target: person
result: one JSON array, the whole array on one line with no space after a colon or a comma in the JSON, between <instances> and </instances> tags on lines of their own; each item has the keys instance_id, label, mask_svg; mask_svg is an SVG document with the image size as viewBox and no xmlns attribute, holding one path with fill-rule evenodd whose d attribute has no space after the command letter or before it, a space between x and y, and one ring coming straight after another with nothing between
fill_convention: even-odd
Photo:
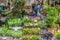
<instances>
[{"instance_id":1,"label":"person","mask_svg":"<svg viewBox=\"0 0 60 40\"><path fill-rule=\"evenodd\" d=\"M0 14L2 14L2 10L3 10L1 6L0 8Z\"/></svg>"},{"instance_id":2,"label":"person","mask_svg":"<svg viewBox=\"0 0 60 40\"><path fill-rule=\"evenodd\" d=\"M42 7L40 3L41 2L38 2L34 9L34 16L37 16L38 12L42 9Z\"/></svg>"},{"instance_id":3,"label":"person","mask_svg":"<svg viewBox=\"0 0 60 40\"><path fill-rule=\"evenodd\" d=\"M1 6L0 9L0 19L2 15L2 10L3 10Z\"/></svg>"}]
</instances>

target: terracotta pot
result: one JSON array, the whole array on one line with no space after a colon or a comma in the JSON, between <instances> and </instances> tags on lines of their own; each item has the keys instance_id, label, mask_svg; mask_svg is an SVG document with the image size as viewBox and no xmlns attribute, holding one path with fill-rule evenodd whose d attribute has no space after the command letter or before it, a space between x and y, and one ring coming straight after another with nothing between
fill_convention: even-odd
<instances>
[{"instance_id":1,"label":"terracotta pot","mask_svg":"<svg viewBox=\"0 0 60 40\"><path fill-rule=\"evenodd\" d=\"M48 32L50 32L54 35L55 35L55 31L54 28L48 28Z\"/></svg>"}]
</instances>

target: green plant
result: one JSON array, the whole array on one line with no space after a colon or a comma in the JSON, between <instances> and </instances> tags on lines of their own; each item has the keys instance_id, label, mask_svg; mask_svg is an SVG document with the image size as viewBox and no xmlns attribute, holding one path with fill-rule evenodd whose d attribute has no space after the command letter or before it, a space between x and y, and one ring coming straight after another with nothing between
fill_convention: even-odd
<instances>
[{"instance_id":1,"label":"green plant","mask_svg":"<svg viewBox=\"0 0 60 40\"><path fill-rule=\"evenodd\" d=\"M40 34L40 30L36 29L38 30L23 30L23 34L27 34L36 35Z\"/></svg>"},{"instance_id":2,"label":"green plant","mask_svg":"<svg viewBox=\"0 0 60 40\"><path fill-rule=\"evenodd\" d=\"M34 33L32 34L39 35L41 31L40 30L36 30L32 32Z\"/></svg>"},{"instance_id":3,"label":"green plant","mask_svg":"<svg viewBox=\"0 0 60 40\"><path fill-rule=\"evenodd\" d=\"M49 18L48 16L46 20L47 24L50 24L50 27L53 27L51 28L55 27L55 24L57 20L57 18L53 16L49 16Z\"/></svg>"},{"instance_id":4,"label":"green plant","mask_svg":"<svg viewBox=\"0 0 60 40\"><path fill-rule=\"evenodd\" d=\"M28 30L27 33L28 34L33 34L33 31L32 30Z\"/></svg>"},{"instance_id":5,"label":"green plant","mask_svg":"<svg viewBox=\"0 0 60 40\"><path fill-rule=\"evenodd\" d=\"M54 8L56 7L52 8L51 7L46 9L45 8L45 12L50 16L52 16L56 17L56 16L58 13L58 9Z\"/></svg>"},{"instance_id":6,"label":"green plant","mask_svg":"<svg viewBox=\"0 0 60 40\"><path fill-rule=\"evenodd\" d=\"M6 13L7 11L8 10L3 10L3 13Z\"/></svg>"},{"instance_id":7,"label":"green plant","mask_svg":"<svg viewBox=\"0 0 60 40\"><path fill-rule=\"evenodd\" d=\"M30 38L22 38L22 40L30 40Z\"/></svg>"},{"instance_id":8,"label":"green plant","mask_svg":"<svg viewBox=\"0 0 60 40\"><path fill-rule=\"evenodd\" d=\"M49 7L49 5L47 4L43 4L43 7L46 9L50 8Z\"/></svg>"},{"instance_id":9,"label":"green plant","mask_svg":"<svg viewBox=\"0 0 60 40\"><path fill-rule=\"evenodd\" d=\"M15 17L19 17L23 16L27 14L25 11L26 10L23 10L25 4L25 0L14 0L12 4L13 5L13 9L11 13L10 11L10 14L7 14L8 18L10 15L10 17L14 16ZM8 15L9 15L9 16L8 17Z\"/></svg>"},{"instance_id":10,"label":"green plant","mask_svg":"<svg viewBox=\"0 0 60 40\"><path fill-rule=\"evenodd\" d=\"M18 30L16 31L8 29L10 28L5 27L1 27L0 30L0 36L2 36L6 37L7 36L15 38L20 38L18 37L22 36L23 33L22 30Z\"/></svg>"},{"instance_id":11,"label":"green plant","mask_svg":"<svg viewBox=\"0 0 60 40\"><path fill-rule=\"evenodd\" d=\"M7 24L10 26L21 26L23 21L21 19L15 18L11 18L13 19L9 18L11 19L7 20Z\"/></svg>"},{"instance_id":12,"label":"green plant","mask_svg":"<svg viewBox=\"0 0 60 40\"><path fill-rule=\"evenodd\" d=\"M56 7L52 8L51 7L45 10L45 12L49 15L45 18L48 25L49 23L51 27L55 27L55 22L56 24L57 19L56 15L58 14L58 9L54 8Z\"/></svg>"},{"instance_id":13,"label":"green plant","mask_svg":"<svg viewBox=\"0 0 60 40\"><path fill-rule=\"evenodd\" d=\"M23 0L16 0L12 3L13 5L13 6L15 9L19 7L17 6L21 6L21 8L23 8L25 4L25 1Z\"/></svg>"},{"instance_id":14,"label":"green plant","mask_svg":"<svg viewBox=\"0 0 60 40\"><path fill-rule=\"evenodd\" d=\"M41 40L37 37L33 37L35 36L31 37L25 38L27 37L21 39L24 40Z\"/></svg>"},{"instance_id":15,"label":"green plant","mask_svg":"<svg viewBox=\"0 0 60 40\"><path fill-rule=\"evenodd\" d=\"M31 19L27 16L23 16L25 17L21 19L24 21L24 26L33 27L31 26L36 27L40 27L40 18L35 18Z\"/></svg>"},{"instance_id":16,"label":"green plant","mask_svg":"<svg viewBox=\"0 0 60 40\"><path fill-rule=\"evenodd\" d=\"M57 19L56 23L60 24L60 19Z\"/></svg>"},{"instance_id":17,"label":"green plant","mask_svg":"<svg viewBox=\"0 0 60 40\"><path fill-rule=\"evenodd\" d=\"M11 36L14 38L18 38L22 36L22 31L18 30L19 31L11 31Z\"/></svg>"},{"instance_id":18,"label":"green plant","mask_svg":"<svg viewBox=\"0 0 60 40\"><path fill-rule=\"evenodd\" d=\"M31 40L41 40L37 37L32 37Z\"/></svg>"},{"instance_id":19,"label":"green plant","mask_svg":"<svg viewBox=\"0 0 60 40\"><path fill-rule=\"evenodd\" d=\"M56 34L56 38L59 39L60 39L60 32L57 32Z\"/></svg>"},{"instance_id":20,"label":"green plant","mask_svg":"<svg viewBox=\"0 0 60 40\"><path fill-rule=\"evenodd\" d=\"M7 36L7 32L8 28L6 27L1 27L0 32L0 36Z\"/></svg>"},{"instance_id":21,"label":"green plant","mask_svg":"<svg viewBox=\"0 0 60 40\"><path fill-rule=\"evenodd\" d=\"M44 22L41 23L40 28L46 29L47 28L47 24L45 19Z\"/></svg>"}]
</instances>

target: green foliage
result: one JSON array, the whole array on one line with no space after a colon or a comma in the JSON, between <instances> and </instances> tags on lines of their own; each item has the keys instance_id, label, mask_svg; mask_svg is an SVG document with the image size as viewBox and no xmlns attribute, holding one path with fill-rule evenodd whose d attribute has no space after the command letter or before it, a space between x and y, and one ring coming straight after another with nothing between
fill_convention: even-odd
<instances>
[{"instance_id":1,"label":"green foliage","mask_svg":"<svg viewBox=\"0 0 60 40\"><path fill-rule=\"evenodd\" d=\"M58 9L58 12L60 12L60 5L59 5L54 6Z\"/></svg>"},{"instance_id":2,"label":"green foliage","mask_svg":"<svg viewBox=\"0 0 60 40\"><path fill-rule=\"evenodd\" d=\"M15 9L11 12L14 14L20 14L20 10L19 12L18 9Z\"/></svg>"},{"instance_id":3,"label":"green foliage","mask_svg":"<svg viewBox=\"0 0 60 40\"><path fill-rule=\"evenodd\" d=\"M18 38L22 36L22 31L19 30L15 31L11 30L11 34L8 34L14 38Z\"/></svg>"},{"instance_id":4,"label":"green foliage","mask_svg":"<svg viewBox=\"0 0 60 40\"><path fill-rule=\"evenodd\" d=\"M14 18L7 20L8 25L11 26L21 26L22 24L22 20L17 18Z\"/></svg>"},{"instance_id":5,"label":"green foliage","mask_svg":"<svg viewBox=\"0 0 60 40\"><path fill-rule=\"evenodd\" d=\"M22 19L22 20L26 21L30 21L29 20L28 16L24 16Z\"/></svg>"},{"instance_id":6,"label":"green foliage","mask_svg":"<svg viewBox=\"0 0 60 40\"><path fill-rule=\"evenodd\" d=\"M48 10L49 6L48 4L44 4L43 6L46 10L47 8Z\"/></svg>"},{"instance_id":7,"label":"green foliage","mask_svg":"<svg viewBox=\"0 0 60 40\"><path fill-rule=\"evenodd\" d=\"M57 17L56 17L58 13L58 9L55 8L55 7L51 8L51 7L45 10L45 12L46 12L48 16L45 18L48 25L49 23L51 27L55 27L55 24L57 20Z\"/></svg>"},{"instance_id":8,"label":"green foliage","mask_svg":"<svg viewBox=\"0 0 60 40\"><path fill-rule=\"evenodd\" d=\"M25 10L20 10L20 13L23 18L24 16L28 15L27 11L26 13Z\"/></svg>"},{"instance_id":9,"label":"green foliage","mask_svg":"<svg viewBox=\"0 0 60 40\"><path fill-rule=\"evenodd\" d=\"M47 24L50 24L50 27L54 28L55 26L55 24L57 20L57 18L53 16L48 16L46 19Z\"/></svg>"},{"instance_id":10,"label":"green foliage","mask_svg":"<svg viewBox=\"0 0 60 40\"><path fill-rule=\"evenodd\" d=\"M57 18L52 16L48 16L50 17L47 17L47 21L50 23L52 22L56 22ZM48 21L48 20L49 20L50 21Z\"/></svg>"},{"instance_id":11,"label":"green foliage","mask_svg":"<svg viewBox=\"0 0 60 40\"><path fill-rule=\"evenodd\" d=\"M6 10L1 11L4 13L9 12Z\"/></svg>"},{"instance_id":12,"label":"green foliage","mask_svg":"<svg viewBox=\"0 0 60 40\"><path fill-rule=\"evenodd\" d=\"M0 30L0 36L5 36L6 37L7 36L15 38L20 38L18 37L22 36L23 32L22 34L22 30L16 30L18 31L10 30L6 27L1 27Z\"/></svg>"},{"instance_id":13,"label":"green foliage","mask_svg":"<svg viewBox=\"0 0 60 40\"><path fill-rule=\"evenodd\" d=\"M32 37L31 40L41 40L37 37Z\"/></svg>"},{"instance_id":14,"label":"green foliage","mask_svg":"<svg viewBox=\"0 0 60 40\"><path fill-rule=\"evenodd\" d=\"M40 34L40 30L23 30L23 34L27 34L36 35Z\"/></svg>"},{"instance_id":15,"label":"green foliage","mask_svg":"<svg viewBox=\"0 0 60 40\"><path fill-rule=\"evenodd\" d=\"M24 21L24 26L33 27L31 26L38 27L40 26L40 19L39 18L35 18L31 19L27 16L25 16L21 19Z\"/></svg>"},{"instance_id":16,"label":"green foliage","mask_svg":"<svg viewBox=\"0 0 60 40\"><path fill-rule=\"evenodd\" d=\"M12 3L15 9L18 8L19 4L21 7L22 8L23 8L25 4L25 1L23 0L14 0L14 2Z\"/></svg>"},{"instance_id":17,"label":"green foliage","mask_svg":"<svg viewBox=\"0 0 60 40\"><path fill-rule=\"evenodd\" d=\"M44 21L43 23L42 21L40 28L46 29L47 28L47 24L45 20Z\"/></svg>"},{"instance_id":18,"label":"green foliage","mask_svg":"<svg viewBox=\"0 0 60 40\"><path fill-rule=\"evenodd\" d=\"M12 16L16 17L14 16L18 17L16 16L20 17L23 16L27 14L25 11L24 9L23 11L23 9L25 2L24 0L14 0L13 5L13 11L9 14L11 14L10 17ZM20 10L17 9L20 7ZM8 17L9 17L9 16L8 15Z\"/></svg>"},{"instance_id":19,"label":"green foliage","mask_svg":"<svg viewBox=\"0 0 60 40\"><path fill-rule=\"evenodd\" d=\"M58 13L58 9L54 8L56 7L52 8L51 7L49 8L48 8L45 10L46 14L47 12L49 16L55 16L55 18Z\"/></svg>"},{"instance_id":20,"label":"green foliage","mask_svg":"<svg viewBox=\"0 0 60 40\"><path fill-rule=\"evenodd\" d=\"M56 23L60 24L60 19L57 19Z\"/></svg>"},{"instance_id":21,"label":"green foliage","mask_svg":"<svg viewBox=\"0 0 60 40\"><path fill-rule=\"evenodd\" d=\"M30 40L30 38L22 38L22 40Z\"/></svg>"},{"instance_id":22,"label":"green foliage","mask_svg":"<svg viewBox=\"0 0 60 40\"><path fill-rule=\"evenodd\" d=\"M56 34L56 38L59 39L60 39L60 32L57 32Z\"/></svg>"},{"instance_id":23,"label":"green foliage","mask_svg":"<svg viewBox=\"0 0 60 40\"><path fill-rule=\"evenodd\" d=\"M7 27L4 27L0 28L0 36L7 36L7 33L6 33L8 29Z\"/></svg>"},{"instance_id":24,"label":"green foliage","mask_svg":"<svg viewBox=\"0 0 60 40\"><path fill-rule=\"evenodd\" d=\"M22 40L41 40L37 37L30 37L32 38L29 37L27 38L22 38Z\"/></svg>"}]
</instances>

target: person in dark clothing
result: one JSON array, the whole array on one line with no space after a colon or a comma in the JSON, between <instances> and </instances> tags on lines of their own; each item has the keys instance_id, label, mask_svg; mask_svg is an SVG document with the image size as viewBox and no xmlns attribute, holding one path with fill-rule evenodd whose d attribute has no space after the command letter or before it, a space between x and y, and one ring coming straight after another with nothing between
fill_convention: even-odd
<instances>
[{"instance_id":1,"label":"person in dark clothing","mask_svg":"<svg viewBox=\"0 0 60 40\"><path fill-rule=\"evenodd\" d=\"M2 12L3 8L1 6L0 8L0 14L2 14Z\"/></svg>"},{"instance_id":2,"label":"person in dark clothing","mask_svg":"<svg viewBox=\"0 0 60 40\"><path fill-rule=\"evenodd\" d=\"M41 11L42 10L42 6L41 6L40 2L38 2L34 9L34 15L37 16L40 10Z\"/></svg>"}]
</instances>

